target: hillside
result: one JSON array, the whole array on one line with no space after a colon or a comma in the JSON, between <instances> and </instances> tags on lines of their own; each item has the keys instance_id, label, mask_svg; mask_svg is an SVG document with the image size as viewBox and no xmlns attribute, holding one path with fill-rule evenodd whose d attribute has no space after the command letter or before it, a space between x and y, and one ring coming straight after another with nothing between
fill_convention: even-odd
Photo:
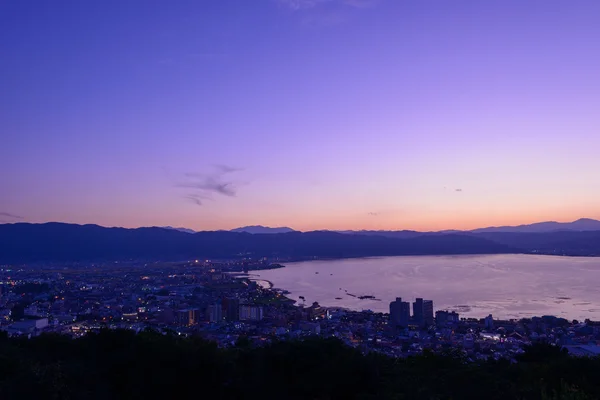
<instances>
[{"instance_id":1,"label":"hillside","mask_svg":"<svg viewBox=\"0 0 600 400\"><path fill-rule=\"evenodd\" d=\"M107 228L95 225L80 225L57 223L35 224L20 223L0 225L0 262L88 261L93 260L167 260L201 258L229 258L244 255L263 257L276 255L295 258L317 257L324 258L407 255L468 254L484 254L517 252L518 249L483 238L456 234L416 237L408 239L389 238L380 236L350 235L325 231L280 233L276 234L253 234L222 231L200 232L192 234L169 229L155 228L126 229L122 228Z\"/></svg>"}]
</instances>

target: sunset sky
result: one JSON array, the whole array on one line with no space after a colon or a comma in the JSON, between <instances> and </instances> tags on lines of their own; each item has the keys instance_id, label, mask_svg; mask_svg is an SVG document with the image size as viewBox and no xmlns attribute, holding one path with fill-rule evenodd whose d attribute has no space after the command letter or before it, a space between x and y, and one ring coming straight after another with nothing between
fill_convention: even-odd
<instances>
[{"instance_id":1,"label":"sunset sky","mask_svg":"<svg viewBox=\"0 0 600 400\"><path fill-rule=\"evenodd\" d=\"M130 227L162 225L182 226L198 230L227 229L247 225L289 226L296 229L464 229L550 220L567 221L583 217L600 219L600 0L202 0L152 1L138 0L0 1L0 222L37 222L56 221Z\"/></svg>"}]
</instances>

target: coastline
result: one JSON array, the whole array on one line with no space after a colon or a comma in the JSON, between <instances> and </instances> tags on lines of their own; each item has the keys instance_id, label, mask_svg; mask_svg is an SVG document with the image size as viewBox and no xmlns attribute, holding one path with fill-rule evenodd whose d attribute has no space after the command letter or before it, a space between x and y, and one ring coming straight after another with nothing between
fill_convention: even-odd
<instances>
[{"instance_id":1,"label":"coastline","mask_svg":"<svg viewBox=\"0 0 600 400\"><path fill-rule=\"evenodd\" d=\"M552 253L530 252L509 252L505 253L461 253L417 254L385 255L359 256L329 257L320 257L291 259L281 266L276 268L262 268L261 270L277 269L277 268L288 267L284 264L289 264L316 261L334 261L343 260L366 259L375 259L393 257L455 257L478 256L511 255L538 256L564 257L581 258L600 258L600 254L585 255L577 254L560 254Z\"/></svg>"},{"instance_id":2,"label":"coastline","mask_svg":"<svg viewBox=\"0 0 600 400\"><path fill-rule=\"evenodd\" d=\"M525 318L538 315L553 315L578 319L600 320L598 312L600 302L590 290L578 291L580 271L587 276L587 282L593 282L597 278L590 276L598 267L599 257L577 257L563 256L559 259L548 254L512 253L508 254L482 254L419 256L359 257L328 259L314 259L302 261L302 265L295 265L298 261L290 261L284 265L293 268L289 271L259 274L259 280L269 280L272 289L288 291L287 295L302 304L303 298L307 304L317 301L322 307L345 308L356 311L371 310L375 312L387 312L387 302L394 300L393 296L431 298L440 310L456 310L466 317L483 317L491 313L502 318ZM551 281L551 292L533 293L529 296L517 293L512 289L517 283L497 284L508 289L496 290L496 286L484 283L489 279L502 279L498 282L512 282L514 276L526 286L529 279L536 280L545 275L545 269L551 277L553 271L566 279L559 285ZM473 289L467 290L467 295L457 292L456 285L470 281L465 276L475 270ZM387 284L384 275L402 282L395 291L393 285ZM417 276L413 275L420 263L425 269ZM436 282L443 286L450 284L449 289L436 289ZM439 278L435 268L441 268L443 272ZM479 269L479 265L492 267ZM476 289L488 286L489 289ZM460 306L469 303L469 307Z\"/></svg>"}]
</instances>

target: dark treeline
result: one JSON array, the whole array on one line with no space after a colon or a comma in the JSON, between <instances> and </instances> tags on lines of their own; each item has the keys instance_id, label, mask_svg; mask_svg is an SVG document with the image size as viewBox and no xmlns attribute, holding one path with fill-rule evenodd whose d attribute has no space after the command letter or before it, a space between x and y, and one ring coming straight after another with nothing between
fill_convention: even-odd
<instances>
[{"instance_id":1,"label":"dark treeline","mask_svg":"<svg viewBox=\"0 0 600 400\"><path fill-rule=\"evenodd\" d=\"M4 337L0 338L0 398L91 399L161 399L184 398L207 399L403 399L540 399L600 399L600 359L572 358L556 347L539 345L528 349L518 363L500 362L468 363L457 353L442 355L427 354L406 359L393 359L375 354L364 355L334 339L314 339L279 342L263 347L252 347L242 340L232 349L218 349L215 344L199 338L189 338L146 332L137 335L129 331L105 331L75 340L63 336L45 335L30 340Z\"/></svg>"}]
</instances>

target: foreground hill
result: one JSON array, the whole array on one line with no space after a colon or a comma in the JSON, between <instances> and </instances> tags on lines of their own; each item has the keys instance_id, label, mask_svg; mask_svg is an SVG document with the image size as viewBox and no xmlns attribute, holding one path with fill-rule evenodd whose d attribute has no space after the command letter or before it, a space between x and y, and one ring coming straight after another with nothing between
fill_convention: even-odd
<instances>
[{"instance_id":1,"label":"foreground hill","mask_svg":"<svg viewBox=\"0 0 600 400\"><path fill-rule=\"evenodd\" d=\"M404 359L393 359L376 353L364 354L335 339L310 338L303 341L278 341L258 347L250 346L247 339L238 340L236 347L224 349L197 337L184 339L180 336L146 332L136 335L130 331L103 331L74 340L59 336L40 336L30 340L0 336L0 399L231 399L290 400L312 399L374 400L401 399L422 400L443 399L480 400L588 400L600 398L600 359L571 358L558 347L539 345L528 348L515 364L505 361L469 362L461 352L449 350L447 355L424 354Z\"/></svg>"},{"instance_id":2,"label":"foreground hill","mask_svg":"<svg viewBox=\"0 0 600 400\"><path fill-rule=\"evenodd\" d=\"M405 239L390 238L379 236L352 235L323 231L270 234L255 234L220 231L191 234L170 229L154 228L127 229L123 228L107 228L94 225L80 225L57 223L35 224L20 223L0 225L0 262L88 261L99 260L164 260L206 258L226 258L244 255L265 256L276 255L299 258L311 257L330 258L406 255L473 254L485 254L519 252L517 248L501 243L497 243L485 238L454 234L430 236L421 236Z\"/></svg>"}]
</instances>

